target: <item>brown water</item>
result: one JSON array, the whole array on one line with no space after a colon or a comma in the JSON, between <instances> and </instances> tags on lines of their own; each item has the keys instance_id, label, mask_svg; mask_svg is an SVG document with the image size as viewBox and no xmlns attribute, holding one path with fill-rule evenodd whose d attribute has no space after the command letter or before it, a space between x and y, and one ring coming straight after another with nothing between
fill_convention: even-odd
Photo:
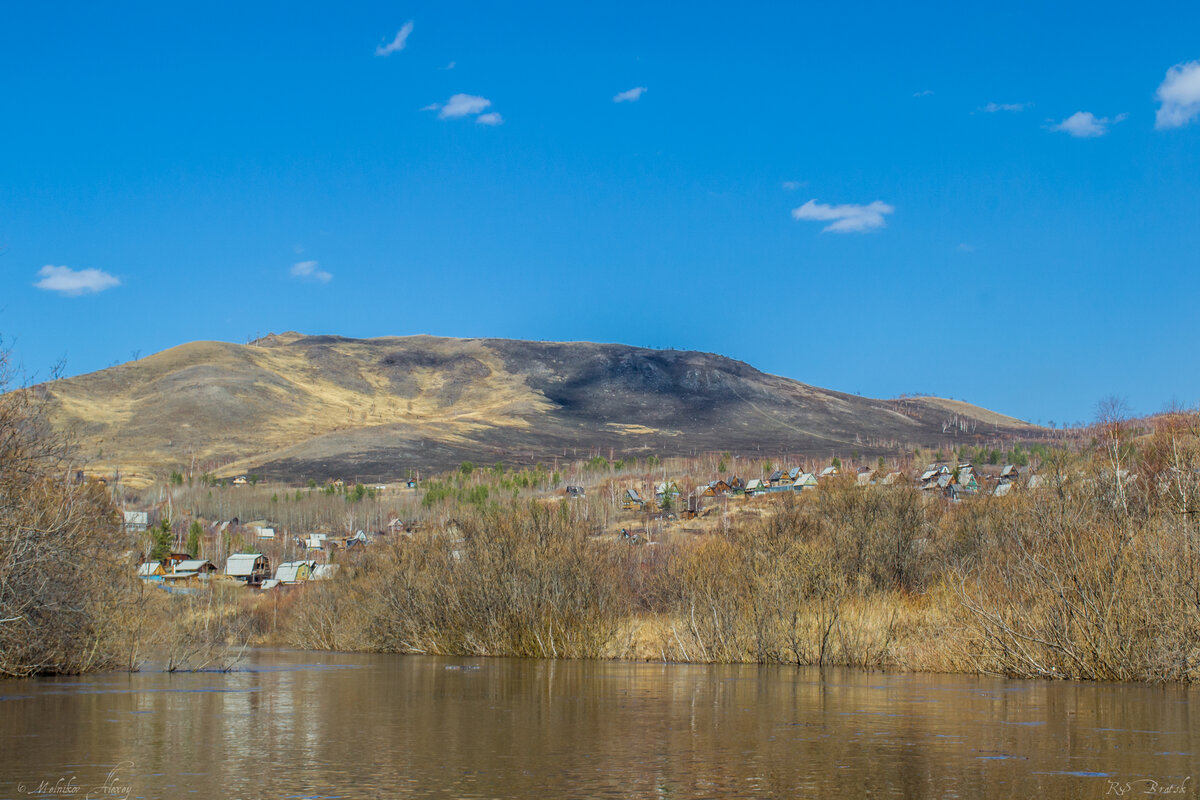
<instances>
[{"instance_id":1,"label":"brown water","mask_svg":"<svg viewBox=\"0 0 1200 800\"><path fill-rule=\"evenodd\" d=\"M1184 688L1023 682L952 676L906 675L774 667L465 659L260 651L230 674L109 674L84 678L0 682L0 798L25 798L58 786L58 796L92 797L203 798L554 798L835 797L1088 798L1144 796L1151 789L1193 798L1200 775L1200 693Z\"/></svg>"}]
</instances>

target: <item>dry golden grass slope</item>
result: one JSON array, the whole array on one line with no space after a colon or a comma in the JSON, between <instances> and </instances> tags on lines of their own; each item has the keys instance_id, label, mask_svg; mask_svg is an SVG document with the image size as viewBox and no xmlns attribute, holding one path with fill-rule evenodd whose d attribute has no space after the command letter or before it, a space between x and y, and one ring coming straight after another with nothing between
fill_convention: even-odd
<instances>
[{"instance_id":1,"label":"dry golden grass slope","mask_svg":"<svg viewBox=\"0 0 1200 800\"><path fill-rule=\"evenodd\" d=\"M1033 430L1026 423L959 402L930 397L907 401L903 414L894 403L833 392L760 372L743 363L711 354L586 343L552 343L417 336L363 340L286 333L244 345L196 341L102 371L43 384L57 425L75 432L92 471L103 474L118 470L137 484L185 467L227 474L251 471L282 479L396 479L411 469L442 469L464 460L516 463L590 451L678 455L709 450L820 455L887 452L916 444L933 445ZM948 434L944 430L950 419L968 420Z\"/></svg>"}]
</instances>

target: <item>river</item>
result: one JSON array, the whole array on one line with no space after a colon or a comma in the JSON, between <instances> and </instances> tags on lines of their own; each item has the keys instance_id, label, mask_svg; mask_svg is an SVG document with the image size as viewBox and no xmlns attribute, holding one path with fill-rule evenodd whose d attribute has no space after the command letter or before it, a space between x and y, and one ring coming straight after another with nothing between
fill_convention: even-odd
<instances>
[{"instance_id":1,"label":"river","mask_svg":"<svg viewBox=\"0 0 1200 800\"><path fill-rule=\"evenodd\" d=\"M252 653L231 673L168 674L154 671L61 678L0 681L0 797L259 798L702 798L733 797L1094 798L1159 794L1192 798L1200 772L1200 692L1186 688L1014 681L978 677L878 673L841 669L421 657L261 650Z\"/></svg>"}]
</instances>

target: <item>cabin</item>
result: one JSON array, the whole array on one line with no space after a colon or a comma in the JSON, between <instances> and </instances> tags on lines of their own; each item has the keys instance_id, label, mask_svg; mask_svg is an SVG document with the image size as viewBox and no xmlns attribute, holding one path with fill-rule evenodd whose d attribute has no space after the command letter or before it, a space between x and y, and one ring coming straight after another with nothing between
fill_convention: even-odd
<instances>
[{"instance_id":1,"label":"cabin","mask_svg":"<svg viewBox=\"0 0 1200 800\"><path fill-rule=\"evenodd\" d=\"M729 493L735 495L741 494L745 492L746 486L745 482L739 476L733 476L726 482L729 488Z\"/></svg>"},{"instance_id":2,"label":"cabin","mask_svg":"<svg viewBox=\"0 0 1200 800\"><path fill-rule=\"evenodd\" d=\"M719 479L709 484L709 488L714 492L711 496L726 496L730 493L731 489L730 485L725 481Z\"/></svg>"},{"instance_id":3,"label":"cabin","mask_svg":"<svg viewBox=\"0 0 1200 800\"><path fill-rule=\"evenodd\" d=\"M979 490L979 484L971 466L967 465L960 468L957 474L955 483L959 486L961 491L969 494L973 494Z\"/></svg>"},{"instance_id":4,"label":"cabin","mask_svg":"<svg viewBox=\"0 0 1200 800\"><path fill-rule=\"evenodd\" d=\"M764 484L761 480L756 478L747 482L744 491L747 496L752 496L758 494L765 493L767 487Z\"/></svg>"},{"instance_id":5,"label":"cabin","mask_svg":"<svg viewBox=\"0 0 1200 800\"><path fill-rule=\"evenodd\" d=\"M626 510L634 510L641 509L644 503L637 491L631 488L626 490L621 507Z\"/></svg>"},{"instance_id":6,"label":"cabin","mask_svg":"<svg viewBox=\"0 0 1200 800\"><path fill-rule=\"evenodd\" d=\"M271 577L270 563L268 557L260 553L241 553L230 555L226 563L225 574L231 577L244 582L250 586L259 586Z\"/></svg>"},{"instance_id":7,"label":"cabin","mask_svg":"<svg viewBox=\"0 0 1200 800\"><path fill-rule=\"evenodd\" d=\"M409 478L405 483L406 488L411 489L416 489L418 484L416 479Z\"/></svg>"},{"instance_id":8,"label":"cabin","mask_svg":"<svg viewBox=\"0 0 1200 800\"><path fill-rule=\"evenodd\" d=\"M767 479L768 483L773 486L781 482L784 478L784 472L780 469L776 469L771 473Z\"/></svg>"},{"instance_id":9,"label":"cabin","mask_svg":"<svg viewBox=\"0 0 1200 800\"><path fill-rule=\"evenodd\" d=\"M799 475L792 487L793 491L801 491L814 488L818 486L818 480L816 476L808 472L804 472Z\"/></svg>"},{"instance_id":10,"label":"cabin","mask_svg":"<svg viewBox=\"0 0 1200 800\"><path fill-rule=\"evenodd\" d=\"M183 552L172 552L166 558L162 559L162 563L166 572L173 572L179 563L194 560L194 555Z\"/></svg>"},{"instance_id":11,"label":"cabin","mask_svg":"<svg viewBox=\"0 0 1200 800\"><path fill-rule=\"evenodd\" d=\"M787 474L790 481L794 483L801 475L803 471L798 467L794 467L789 470Z\"/></svg>"},{"instance_id":12,"label":"cabin","mask_svg":"<svg viewBox=\"0 0 1200 800\"><path fill-rule=\"evenodd\" d=\"M668 497L672 499L677 498L681 493L677 485L674 481L668 481L656 485L655 490L656 500L661 503Z\"/></svg>"},{"instance_id":13,"label":"cabin","mask_svg":"<svg viewBox=\"0 0 1200 800\"><path fill-rule=\"evenodd\" d=\"M903 477L902 473L898 471L894 471L887 474L882 481L883 485L890 486L903 483Z\"/></svg>"},{"instance_id":14,"label":"cabin","mask_svg":"<svg viewBox=\"0 0 1200 800\"><path fill-rule=\"evenodd\" d=\"M235 487L244 486L249 485L249 479L244 475L239 475L233 479L232 484Z\"/></svg>"},{"instance_id":15,"label":"cabin","mask_svg":"<svg viewBox=\"0 0 1200 800\"><path fill-rule=\"evenodd\" d=\"M936 480L939 476L950 473L949 467L943 464L929 464L921 475L920 479L922 483L932 480Z\"/></svg>"},{"instance_id":16,"label":"cabin","mask_svg":"<svg viewBox=\"0 0 1200 800\"><path fill-rule=\"evenodd\" d=\"M581 486L566 486L566 495L571 498L576 498L585 497L586 495L585 487Z\"/></svg>"},{"instance_id":17,"label":"cabin","mask_svg":"<svg viewBox=\"0 0 1200 800\"><path fill-rule=\"evenodd\" d=\"M277 569L275 579L280 584L298 584L311 579L313 572L316 567L316 562L311 560L304 560L281 563Z\"/></svg>"},{"instance_id":18,"label":"cabin","mask_svg":"<svg viewBox=\"0 0 1200 800\"><path fill-rule=\"evenodd\" d=\"M192 573L202 577L206 577L218 571L217 567L208 560L198 559L190 559L174 563L173 573L177 574L182 573Z\"/></svg>"},{"instance_id":19,"label":"cabin","mask_svg":"<svg viewBox=\"0 0 1200 800\"><path fill-rule=\"evenodd\" d=\"M874 472L868 468L860 468L856 475L856 486L867 486L873 483Z\"/></svg>"},{"instance_id":20,"label":"cabin","mask_svg":"<svg viewBox=\"0 0 1200 800\"><path fill-rule=\"evenodd\" d=\"M161 563L157 561L144 561L137 566L137 576L140 578L151 579L160 578L166 573Z\"/></svg>"},{"instance_id":21,"label":"cabin","mask_svg":"<svg viewBox=\"0 0 1200 800\"><path fill-rule=\"evenodd\" d=\"M829 466L821 470L819 477L821 478L825 478L837 476L840 472L836 466Z\"/></svg>"},{"instance_id":22,"label":"cabin","mask_svg":"<svg viewBox=\"0 0 1200 800\"><path fill-rule=\"evenodd\" d=\"M1009 495L1014 487L1014 483L1005 481L998 484L991 494L995 497L1001 497Z\"/></svg>"}]
</instances>

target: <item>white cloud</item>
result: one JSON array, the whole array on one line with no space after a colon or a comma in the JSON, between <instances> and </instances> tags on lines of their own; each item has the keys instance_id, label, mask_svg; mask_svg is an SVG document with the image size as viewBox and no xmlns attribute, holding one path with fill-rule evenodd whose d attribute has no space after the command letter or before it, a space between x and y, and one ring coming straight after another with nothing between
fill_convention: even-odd
<instances>
[{"instance_id":1,"label":"white cloud","mask_svg":"<svg viewBox=\"0 0 1200 800\"><path fill-rule=\"evenodd\" d=\"M439 110L439 119L455 119L472 115L479 114L492 105L491 101L483 97L459 93L454 95L444 104L436 103L428 105L420 110Z\"/></svg>"},{"instance_id":2,"label":"white cloud","mask_svg":"<svg viewBox=\"0 0 1200 800\"><path fill-rule=\"evenodd\" d=\"M788 191L793 191L807 185L807 181L793 181L789 180L782 183L782 188Z\"/></svg>"},{"instance_id":3,"label":"white cloud","mask_svg":"<svg viewBox=\"0 0 1200 800\"><path fill-rule=\"evenodd\" d=\"M1120 122L1127 118L1127 114L1122 113L1113 118L1097 117L1090 112L1079 111L1068 117L1061 122L1049 126L1049 130L1064 132L1078 138L1093 138L1105 135L1110 125Z\"/></svg>"},{"instance_id":4,"label":"white cloud","mask_svg":"<svg viewBox=\"0 0 1200 800\"><path fill-rule=\"evenodd\" d=\"M613 102L616 103L637 101L648 89L642 85L619 93L613 97Z\"/></svg>"},{"instance_id":5,"label":"white cloud","mask_svg":"<svg viewBox=\"0 0 1200 800\"><path fill-rule=\"evenodd\" d=\"M66 296L76 296L101 292L120 285L121 281L109 273L93 268L74 270L65 266L46 265L38 271L39 280L33 285L37 288L56 292Z\"/></svg>"},{"instance_id":6,"label":"white cloud","mask_svg":"<svg viewBox=\"0 0 1200 800\"><path fill-rule=\"evenodd\" d=\"M497 112L487 112L477 117L476 121L478 124L482 124L490 126L497 126L503 124L503 117Z\"/></svg>"},{"instance_id":7,"label":"white cloud","mask_svg":"<svg viewBox=\"0 0 1200 800\"><path fill-rule=\"evenodd\" d=\"M385 45L382 44L376 47L375 56L386 56L392 53L400 51L405 48L407 39L413 30L413 21L409 21L403 25L391 42Z\"/></svg>"},{"instance_id":8,"label":"white cloud","mask_svg":"<svg viewBox=\"0 0 1200 800\"><path fill-rule=\"evenodd\" d=\"M1200 115L1200 60L1175 65L1169 69L1163 82L1158 88L1157 95L1161 105L1156 114L1155 127L1159 130L1183 126Z\"/></svg>"},{"instance_id":9,"label":"white cloud","mask_svg":"<svg viewBox=\"0 0 1200 800\"><path fill-rule=\"evenodd\" d=\"M822 232L849 233L865 232L887 226L883 216L894 213L894 207L878 200L866 205L846 204L833 206L819 203L814 199L807 202L802 206L792 211L792 216L798 220L831 222Z\"/></svg>"},{"instance_id":10,"label":"white cloud","mask_svg":"<svg viewBox=\"0 0 1200 800\"><path fill-rule=\"evenodd\" d=\"M450 61L446 66L441 69L445 70L453 70L456 66L456 61Z\"/></svg>"},{"instance_id":11,"label":"white cloud","mask_svg":"<svg viewBox=\"0 0 1200 800\"><path fill-rule=\"evenodd\" d=\"M929 96L934 94L933 90L926 89L913 93L913 97L920 97Z\"/></svg>"},{"instance_id":12,"label":"white cloud","mask_svg":"<svg viewBox=\"0 0 1200 800\"><path fill-rule=\"evenodd\" d=\"M965 253L974 253L976 248L972 245L968 243L960 243L957 247L957 251Z\"/></svg>"},{"instance_id":13,"label":"white cloud","mask_svg":"<svg viewBox=\"0 0 1200 800\"><path fill-rule=\"evenodd\" d=\"M998 103L990 102L985 106L981 110L987 113L994 113L1003 111L1008 112L1018 112L1030 107L1033 103Z\"/></svg>"},{"instance_id":14,"label":"white cloud","mask_svg":"<svg viewBox=\"0 0 1200 800\"><path fill-rule=\"evenodd\" d=\"M311 280L317 281L323 283L329 282L333 276L327 271L319 269L319 261L303 261L293 265L290 270L290 275L295 278Z\"/></svg>"}]
</instances>

